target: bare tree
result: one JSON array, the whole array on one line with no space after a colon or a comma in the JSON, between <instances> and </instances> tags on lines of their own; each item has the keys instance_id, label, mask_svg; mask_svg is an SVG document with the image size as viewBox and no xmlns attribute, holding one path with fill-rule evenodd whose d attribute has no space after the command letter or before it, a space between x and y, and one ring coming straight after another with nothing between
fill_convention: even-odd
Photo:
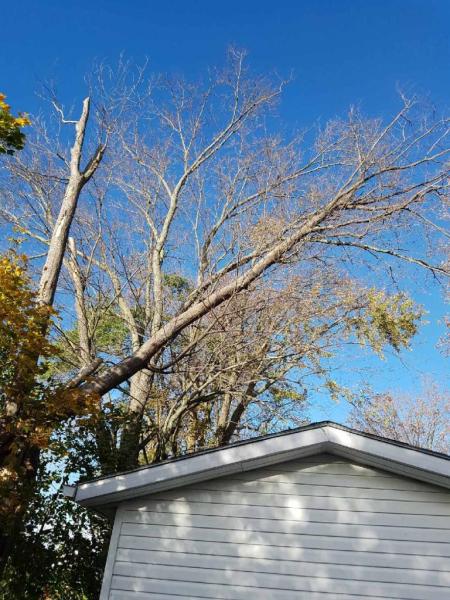
<instances>
[{"instance_id":1,"label":"bare tree","mask_svg":"<svg viewBox=\"0 0 450 600\"><path fill-rule=\"evenodd\" d=\"M441 390L439 385L427 382L421 395L395 395L391 393L377 394L362 400L355 404L350 415L349 421L351 425L367 432L408 443L414 446L426 448L442 452L448 454L450 450L450 393Z\"/></svg>"},{"instance_id":2,"label":"bare tree","mask_svg":"<svg viewBox=\"0 0 450 600\"><path fill-rule=\"evenodd\" d=\"M277 97L281 89L254 84L243 85L242 56L233 61L233 72L224 83L231 86L232 98L225 124L215 133L210 122L204 123L207 107L215 91L209 88L200 96L198 108L184 87L170 86L174 106L171 110L151 108L148 118L158 119L159 131L148 141L138 125L128 126L120 135L121 150L136 168L136 180L131 179L129 167L121 188L130 188L152 235L150 254L152 321L149 335L131 355L102 372L86 389L103 394L149 366L179 333L231 298L245 290L274 267L287 261L301 262L320 252L325 259L336 256L336 250L366 252L380 256L391 256L444 273L442 266L402 251L401 237L413 223L417 233L423 211L429 211L447 191L448 178L447 120L414 122L417 106L415 101L405 100L401 110L387 126L379 121L364 121L359 114L351 111L348 121L330 124L319 136L311 154L302 159L297 139L286 145L265 135L260 137L260 111ZM197 255L197 281L189 299L172 318L163 323L162 267L169 264L166 251L175 243L174 234L188 257ZM183 244L182 231L186 231L190 217L196 235L185 238L191 243Z\"/></svg>"},{"instance_id":3,"label":"bare tree","mask_svg":"<svg viewBox=\"0 0 450 600\"><path fill-rule=\"evenodd\" d=\"M249 75L242 52L231 51L227 66L195 85L161 77L146 80L142 70L122 94L108 91L109 72L101 68L96 86L102 103L118 107L113 129L109 128L108 151L100 150L101 165L89 187L90 201L78 207L71 200L73 241L66 255L67 275L59 278L61 289L73 295L77 332L69 341L73 369L71 384L101 396L118 389L127 396L133 461L139 451L157 458L177 449L180 430L184 446L192 448L202 426L214 442L227 442L245 425L252 430L251 410L266 393L275 403L276 389L306 357L319 358L321 344L364 333L361 315L372 303L367 286L356 283L361 260L386 266L393 259L427 269L436 277L447 273L437 256L430 257L413 243L421 235L434 245L443 228L434 220L448 191L448 119L421 105L416 99L401 98L401 108L389 122L366 118L352 109L346 119L329 122L324 128L285 138L278 133L276 107L285 82ZM47 138L42 156L20 157L27 164L12 162L10 171L15 179L3 215L35 240L43 242L46 256L55 224L55 197L65 177L42 164L42 157L52 156L51 165L58 161L57 145ZM390 302L373 320L376 331L397 348L414 332L415 314L399 299L397 313ZM102 347L98 335L105 321L121 321L123 334L116 352ZM75 159L73 186L77 190L94 161L82 171ZM18 217L17 198L27 198L31 222ZM65 219L57 250L58 261L66 247L69 222ZM305 323L316 323L306 340L300 333ZM268 423L268 413L260 413L260 424ZM300 302L288 281L302 294ZM269 411L268 401L259 408Z\"/></svg>"}]
</instances>

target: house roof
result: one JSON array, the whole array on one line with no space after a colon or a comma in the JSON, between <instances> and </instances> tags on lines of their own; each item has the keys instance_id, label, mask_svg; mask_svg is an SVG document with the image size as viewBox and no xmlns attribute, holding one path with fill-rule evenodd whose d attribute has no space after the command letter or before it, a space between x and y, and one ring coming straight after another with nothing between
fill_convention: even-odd
<instances>
[{"instance_id":1,"label":"house roof","mask_svg":"<svg viewBox=\"0 0 450 600\"><path fill-rule=\"evenodd\" d=\"M386 438L358 431L330 421L323 421L278 433L239 442L223 447L198 452L178 458L81 483L76 486L66 486L65 494L84 506L108 511L122 501L238 472L246 471L324 452L331 453L364 464L446 488L450 488L450 456Z\"/></svg>"}]
</instances>

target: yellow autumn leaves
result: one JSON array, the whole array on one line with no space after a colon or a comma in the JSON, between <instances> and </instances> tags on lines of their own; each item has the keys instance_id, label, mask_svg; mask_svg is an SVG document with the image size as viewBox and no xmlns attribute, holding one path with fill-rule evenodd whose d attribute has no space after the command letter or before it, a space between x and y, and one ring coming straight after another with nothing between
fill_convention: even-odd
<instances>
[{"instance_id":1,"label":"yellow autumn leaves","mask_svg":"<svg viewBox=\"0 0 450 600\"><path fill-rule=\"evenodd\" d=\"M31 122L27 115L21 112L18 117L11 116L11 109L10 105L5 102L6 98L6 94L0 93L0 110L2 113L10 115L12 120L14 124L20 127L23 127L31 124Z\"/></svg>"},{"instance_id":2,"label":"yellow autumn leaves","mask_svg":"<svg viewBox=\"0 0 450 600\"><path fill-rule=\"evenodd\" d=\"M10 495L17 487L17 483L26 478L32 465L29 459L33 448L48 448L52 435L60 424L71 418L96 415L99 400L88 396L80 390L65 388L48 380L45 375L48 361L57 356L58 349L48 338L49 324L55 311L38 303L28 275L26 257L12 252L0 256L0 462L0 495ZM2 503L3 507L9 506L12 510L11 503Z\"/></svg>"},{"instance_id":3,"label":"yellow autumn leaves","mask_svg":"<svg viewBox=\"0 0 450 600\"><path fill-rule=\"evenodd\" d=\"M18 116L12 115L10 105L6 103L6 95L0 92L0 154L12 154L17 150L24 148L25 136L21 129L26 126L32 123L26 114L20 112Z\"/></svg>"}]
</instances>

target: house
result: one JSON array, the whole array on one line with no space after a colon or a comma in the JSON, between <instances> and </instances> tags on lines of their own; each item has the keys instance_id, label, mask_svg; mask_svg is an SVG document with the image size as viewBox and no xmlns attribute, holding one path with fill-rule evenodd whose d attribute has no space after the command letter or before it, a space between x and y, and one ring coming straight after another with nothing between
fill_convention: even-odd
<instances>
[{"instance_id":1,"label":"house","mask_svg":"<svg viewBox=\"0 0 450 600\"><path fill-rule=\"evenodd\" d=\"M323 422L247 441L84 483L68 491L79 504L114 515L114 524L100 600L232 599L237 600L353 600L357 599L446 600L450 599L450 457L360 432L329 422Z\"/></svg>"}]
</instances>

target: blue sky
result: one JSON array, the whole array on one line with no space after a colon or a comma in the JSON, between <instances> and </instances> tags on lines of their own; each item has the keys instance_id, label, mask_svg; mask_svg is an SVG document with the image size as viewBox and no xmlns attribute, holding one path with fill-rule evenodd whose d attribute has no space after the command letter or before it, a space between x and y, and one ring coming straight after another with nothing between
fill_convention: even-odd
<instances>
[{"instance_id":1,"label":"blue sky","mask_svg":"<svg viewBox=\"0 0 450 600\"><path fill-rule=\"evenodd\" d=\"M61 92L69 97L79 93L81 79L94 59L115 59L121 51L138 60L148 56L155 70L175 70L189 75L221 60L227 45L234 44L249 49L252 62L258 69L275 68L284 74L294 70L297 79L285 97L284 117L309 122L319 116L326 117L341 113L352 103L361 102L368 111L387 112L395 101L396 84L430 93L437 102L447 102L450 51L448 31L450 20L450 3L446 0L307 0L286 1L248 0L220 2L171 0L166 2L101 0L86 1L24 0L19 3L10 3L2 15L2 50L0 61L2 85L7 86L11 101L29 106L35 86L40 80L55 77Z\"/></svg>"},{"instance_id":2,"label":"blue sky","mask_svg":"<svg viewBox=\"0 0 450 600\"><path fill-rule=\"evenodd\" d=\"M179 72L189 77L222 60L227 46L231 44L248 49L252 65L258 70L276 70L283 75L293 72L296 78L286 91L281 108L282 117L288 125L297 127L344 113L350 104L358 104L370 115L389 115L397 106L396 87L428 95L439 106L449 108L450 27L450 0L303 0L270 2L266 0L189 1L171 0L166 2L101 0L81 1L25 0L2 11L2 52L0 58L0 89L6 93L15 110L35 111L40 103L34 92L43 80L55 80L61 100L68 106L83 95L83 77L94 59L114 61L122 51L130 58L141 61L148 57L152 70ZM414 291L415 298L426 306L428 324L418 336L412 351L383 362L367 358L366 374L375 388L413 391L419 387L421 377L428 374L448 385L448 364L434 346L443 330L440 324L445 310L436 288L428 287ZM342 417L342 408L337 408L332 416Z\"/></svg>"}]
</instances>

